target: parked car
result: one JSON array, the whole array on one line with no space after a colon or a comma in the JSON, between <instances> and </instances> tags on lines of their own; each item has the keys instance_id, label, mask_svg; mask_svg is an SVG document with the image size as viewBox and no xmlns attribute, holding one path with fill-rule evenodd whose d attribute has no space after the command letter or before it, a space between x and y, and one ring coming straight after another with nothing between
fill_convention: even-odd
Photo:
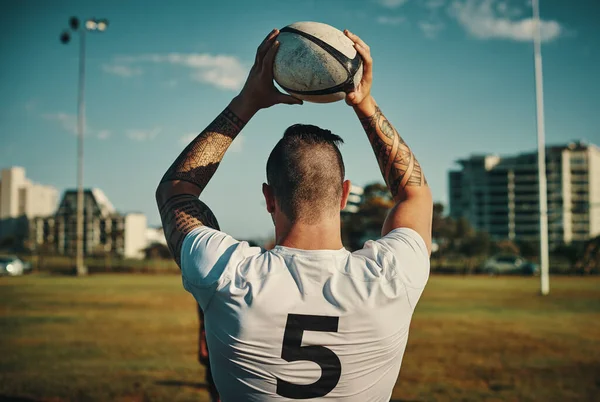
<instances>
[{"instance_id":1,"label":"parked car","mask_svg":"<svg viewBox=\"0 0 600 402\"><path fill-rule=\"evenodd\" d=\"M28 265L26 264L16 256L0 256L0 275L4 275L15 276L23 275Z\"/></svg>"},{"instance_id":2,"label":"parked car","mask_svg":"<svg viewBox=\"0 0 600 402\"><path fill-rule=\"evenodd\" d=\"M498 255L492 257L485 261L482 271L491 275L508 274L536 275L539 273L539 269L538 265L523 258L523 257L511 255Z\"/></svg>"}]
</instances>

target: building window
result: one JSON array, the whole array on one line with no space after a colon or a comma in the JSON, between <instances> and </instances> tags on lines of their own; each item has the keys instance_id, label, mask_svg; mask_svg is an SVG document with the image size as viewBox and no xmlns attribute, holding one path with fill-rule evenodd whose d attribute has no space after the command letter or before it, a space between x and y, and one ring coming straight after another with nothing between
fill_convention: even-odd
<instances>
[{"instance_id":1,"label":"building window","mask_svg":"<svg viewBox=\"0 0 600 402\"><path fill-rule=\"evenodd\" d=\"M26 190L25 188L21 188L18 192L18 214L19 216L27 214L26 213Z\"/></svg>"}]
</instances>

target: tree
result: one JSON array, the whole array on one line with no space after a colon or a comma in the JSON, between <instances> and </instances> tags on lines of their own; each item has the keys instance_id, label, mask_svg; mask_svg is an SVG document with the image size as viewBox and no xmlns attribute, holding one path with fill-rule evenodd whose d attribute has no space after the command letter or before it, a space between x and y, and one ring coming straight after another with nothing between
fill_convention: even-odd
<instances>
[{"instance_id":1,"label":"tree","mask_svg":"<svg viewBox=\"0 0 600 402\"><path fill-rule=\"evenodd\" d=\"M568 261L571 265L574 265L583 253L584 249L584 245L580 243L572 243L570 244L561 244L554 248L552 255L556 257L562 258Z\"/></svg>"},{"instance_id":2,"label":"tree","mask_svg":"<svg viewBox=\"0 0 600 402\"><path fill-rule=\"evenodd\" d=\"M361 248L366 240L376 238L380 236L383 223L389 211L395 205L389 191L385 185L380 183L373 183L365 187L362 200L358 207L358 211L355 213L344 214L342 218L342 239L347 248L354 250Z\"/></svg>"},{"instance_id":3,"label":"tree","mask_svg":"<svg viewBox=\"0 0 600 402\"><path fill-rule=\"evenodd\" d=\"M167 246L161 243L153 243L144 249L146 259L171 259L172 257L170 252Z\"/></svg>"},{"instance_id":4,"label":"tree","mask_svg":"<svg viewBox=\"0 0 600 402\"><path fill-rule=\"evenodd\" d=\"M575 269L579 272L583 274L596 274L600 273L600 236L598 236L592 239L591 239L584 244L583 249L581 256L575 264Z\"/></svg>"},{"instance_id":5,"label":"tree","mask_svg":"<svg viewBox=\"0 0 600 402\"><path fill-rule=\"evenodd\" d=\"M11 250L16 246L17 240L15 236L10 235L3 237L0 241L0 249L5 250Z\"/></svg>"},{"instance_id":6,"label":"tree","mask_svg":"<svg viewBox=\"0 0 600 402\"><path fill-rule=\"evenodd\" d=\"M447 251L451 250L455 240L456 226L456 221L449 216L444 216L444 206L440 203L434 203L433 210L432 233L433 240L438 246L438 250L436 253L436 257L442 257Z\"/></svg>"},{"instance_id":7,"label":"tree","mask_svg":"<svg viewBox=\"0 0 600 402\"><path fill-rule=\"evenodd\" d=\"M460 252L467 257L466 273L473 273L477 262L480 257L488 255L491 247L491 242L489 234L485 232L473 232L470 236L462 240L462 243L460 247Z\"/></svg>"},{"instance_id":8,"label":"tree","mask_svg":"<svg viewBox=\"0 0 600 402\"><path fill-rule=\"evenodd\" d=\"M475 231L466 217L460 217L456 222L454 235L456 240L460 243L462 241L471 237L475 234Z\"/></svg>"},{"instance_id":9,"label":"tree","mask_svg":"<svg viewBox=\"0 0 600 402\"><path fill-rule=\"evenodd\" d=\"M526 241L517 242L522 256L528 258L535 258L539 257L539 244L538 242Z\"/></svg>"},{"instance_id":10,"label":"tree","mask_svg":"<svg viewBox=\"0 0 600 402\"><path fill-rule=\"evenodd\" d=\"M510 240L501 240L494 244L494 252L497 253L516 255L520 255L520 250L518 245L512 241Z\"/></svg>"}]
</instances>

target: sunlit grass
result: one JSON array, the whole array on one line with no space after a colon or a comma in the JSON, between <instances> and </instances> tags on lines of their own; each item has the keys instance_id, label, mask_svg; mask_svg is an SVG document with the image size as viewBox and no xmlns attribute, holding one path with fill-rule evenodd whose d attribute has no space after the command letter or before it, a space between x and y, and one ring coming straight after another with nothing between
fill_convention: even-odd
<instances>
[{"instance_id":1,"label":"sunlit grass","mask_svg":"<svg viewBox=\"0 0 600 402\"><path fill-rule=\"evenodd\" d=\"M0 397L19 397L33 400L74 401L208 401L203 385L204 373L196 361L197 327L195 304L191 296L184 291L178 276L112 275L93 275L85 278L35 275L18 278L0 278ZM551 294L545 298L538 295L539 278L432 277L416 311L400 377L393 395L396 400L438 401L447 400L547 401L592 400L600 393L600 278L554 277L551 283Z\"/></svg>"}]
</instances>

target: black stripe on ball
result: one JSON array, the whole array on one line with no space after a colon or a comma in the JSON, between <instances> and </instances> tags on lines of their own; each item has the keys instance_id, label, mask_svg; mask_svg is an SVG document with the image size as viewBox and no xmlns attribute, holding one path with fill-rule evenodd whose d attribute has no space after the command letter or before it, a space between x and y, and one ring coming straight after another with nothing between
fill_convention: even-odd
<instances>
[{"instance_id":1,"label":"black stripe on ball","mask_svg":"<svg viewBox=\"0 0 600 402\"><path fill-rule=\"evenodd\" d=\"M333 87L323 89L319 90L309 90L301 91L288 88L279 84L285 91L292 94L305 95L326 95L333 94L339 92L348 92L354 89L354 84L352 79L351 79L344 82Z\"/></svg>"},{"instance_id":2,"label":"black stripe on ball","mask_svg":"<svg viewBox=\"0 0 600 402\"><path fill-rule=\"evenodd\" d=\"M282 32L294 33L307 39L319 46L337 60L345 70L348 75L347 79L343 82L333 87L318 90L300 91L291 89L280 85L286 92L302 95L326 95L341 92L348 92L354 89L354 76L362 64L362 59L359 53L357 52L354 58L350 59L337 49L327 43L316 37L303 31L298 30L292 27L286 26L279 31Z\"/></svg>"}]
</instances>

